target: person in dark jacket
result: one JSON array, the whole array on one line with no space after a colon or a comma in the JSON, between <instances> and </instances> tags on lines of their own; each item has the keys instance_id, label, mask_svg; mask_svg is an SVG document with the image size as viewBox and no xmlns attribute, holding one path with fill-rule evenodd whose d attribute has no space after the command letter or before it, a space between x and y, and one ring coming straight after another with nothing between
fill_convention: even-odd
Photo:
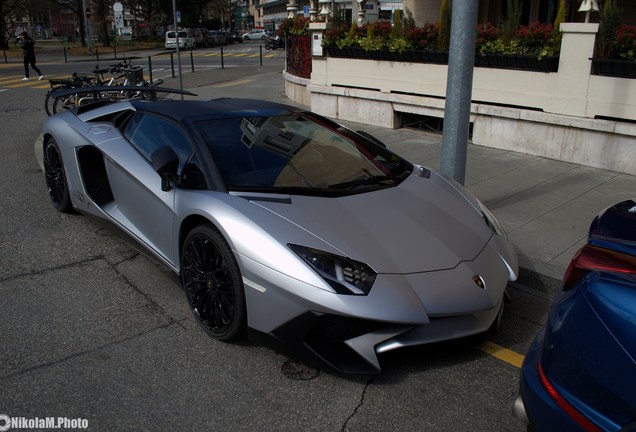
<instances>
[{"instance_id":1,"label":"person in dark jacket","mask_svg":"<svg viewBox=\"0 0 636 432\"><path fill-rule=\"evenodd\" d=\"M26 31L21 34L21 39L20 44L23 51L24 59L24 64L25 76L22 81L29 81L29 65L37 72L39 76L38 80L43 80L43 75L39 69L36 65L35 52L34 45L35 47L35 41L30 37Z\"/></svg>"}]
</instances>

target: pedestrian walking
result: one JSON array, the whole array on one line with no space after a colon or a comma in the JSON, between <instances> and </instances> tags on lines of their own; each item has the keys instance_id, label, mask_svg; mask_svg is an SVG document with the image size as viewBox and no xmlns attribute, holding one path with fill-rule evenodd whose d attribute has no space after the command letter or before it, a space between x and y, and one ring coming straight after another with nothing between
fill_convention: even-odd
<instances>
[{"instance_id":1,"label":"pedestrian walking","mask_svg":"<svg viewBox=\"0 0 636 432\"><path fill-rule=\"evenodd\" d=\"M36 42L30 37L25 30L21 35L21 39L20 44L23 51L24 59L24 65L25 75L23 81L29 81L29 65L39 74L38 80L42 80L44 77L40 70L36 65L35 51L34 47Z\"/></svg>"}]
</instances>

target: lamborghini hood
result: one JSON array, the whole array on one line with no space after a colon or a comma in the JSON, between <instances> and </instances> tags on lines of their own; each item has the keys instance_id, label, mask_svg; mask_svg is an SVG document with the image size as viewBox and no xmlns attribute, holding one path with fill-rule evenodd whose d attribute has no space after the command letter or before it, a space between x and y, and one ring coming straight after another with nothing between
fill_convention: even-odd
<instances>
[{"instance_id":1,"label":"lamborghini hood","mask_svg":"<svg viewBox=\"0 0 636 432\"><path fill-rule=\"evenodd\" d=\"M312 234L339 251L343 255L368 264L378 273L407 274L454 268L462 261L470 261L476 258L488 241L492 234L479 211L461 194L441 176L431 172L431 177L427 178L411 175L398 186L371 192L335 198L306 196L293 196L290 203L259 201L258 204Z\"/></svg>"}]
</instances>

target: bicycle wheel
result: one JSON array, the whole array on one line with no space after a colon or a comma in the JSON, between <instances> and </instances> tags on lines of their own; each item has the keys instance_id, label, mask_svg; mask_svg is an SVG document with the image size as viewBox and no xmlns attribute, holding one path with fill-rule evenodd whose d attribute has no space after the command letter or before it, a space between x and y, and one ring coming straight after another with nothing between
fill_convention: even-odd
<instances>
[{"instance_id":1,"label":"bicycle wheel","mask_svg":"<svg viewBox=\"0 0 636 432\"><path fill-rule=\"evenodd\" d=\"M47 93L45 97L44 104L45 111L48 116L50 116L54 113L53 108L53 106L55 98L51 98L51 91L47 92Z\"/></svg>"},{"instance_id":2,"label":"bicycle wheel","mask_svg":"<svg viewBox=\"0 0 636 432\"><path fill-rule=\"evenodd\" d=\"M78 106L84 105L92 102L96 100L99 96L92 91L88 91L84 93L78 93L71 95L66 96L56 97L53 103L52 113L56 114L65 111L70 110Z\"/></svg>"}]
</instances>

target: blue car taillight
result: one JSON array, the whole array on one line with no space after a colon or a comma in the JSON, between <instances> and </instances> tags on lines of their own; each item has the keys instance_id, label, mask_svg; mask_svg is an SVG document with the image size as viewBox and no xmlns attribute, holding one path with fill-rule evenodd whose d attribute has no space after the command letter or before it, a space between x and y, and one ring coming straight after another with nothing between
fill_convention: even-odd
<instances>
[{"instance_id":1,"label":"blue car taillight","mask_svg":"<svg viewBox=\"0 0 636 432\"><path fill-rule=\"evenodd\" d=\"M636 257L596 246L587 244L575 254L566 271L563 280L563 291L567 291L571 289L589 272L593 271L606 272L618 274L625 274L636 275Z\"/></svg>"},{"instance_id":2,"label":"blue car taillight","mask_svg":"<svg viewBox=\"0 0 636 432\"><path fill-rule=\"evenodd\" d=\"M602 432L602 430L580 412L561 395L550 382L544 372L541 364L541 360L538 361L538 373L541 383L549 395L554 401L558 407L562 409L566 414L585 430L589 432Z\"/></svg>"}]
</instances>

